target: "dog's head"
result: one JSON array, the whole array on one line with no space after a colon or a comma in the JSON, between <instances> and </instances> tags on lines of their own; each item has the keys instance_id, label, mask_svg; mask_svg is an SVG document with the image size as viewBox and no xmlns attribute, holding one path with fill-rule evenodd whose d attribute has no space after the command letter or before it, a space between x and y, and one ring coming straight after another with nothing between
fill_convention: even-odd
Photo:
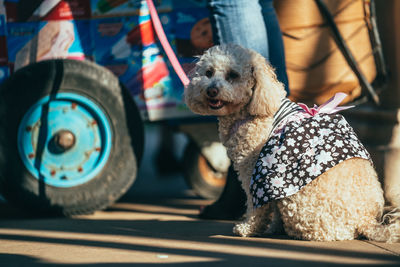
<instances>
[{"instance_id":1,"label":"dog's head","mask_svg":"<svg viewBox=\"0 0 400 267\"><path fill-rule=\"evenodd\" d=\"M223 116L233 114L245 110L251 115L258 116L273 116L279 107L281 101L285 96L285 92L282 84L278 81L272 68L261 55L251 50L242 47L238 45L228 44L224 45L214 46L205 52L198 62L191 76L191 81L185 89L185 101L188 106L193 112L204 115L210 115Z\"/></svg>"}]
</instances>

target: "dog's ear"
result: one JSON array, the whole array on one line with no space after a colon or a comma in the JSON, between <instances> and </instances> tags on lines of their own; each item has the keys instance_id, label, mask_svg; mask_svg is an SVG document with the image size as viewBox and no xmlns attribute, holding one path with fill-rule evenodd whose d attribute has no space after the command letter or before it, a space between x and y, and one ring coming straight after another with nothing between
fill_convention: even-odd
<instances>
[{"instance_id":1,"label":"dog's ear","mask_svg":"<svg viewBox=\"0 0 400 267\"><path fill-rule=\"evenodd\" d=\"M266 59L257 53L253 53L251 62L252 66L252 74L255 80L255 84L253 88L253 93L252 98L248 106L248 110L251 115L273 116L279 108L281 101L286 95L283 84L278 81L275 73L272 67L267 63Z\"/></svg>"}]
</instances>

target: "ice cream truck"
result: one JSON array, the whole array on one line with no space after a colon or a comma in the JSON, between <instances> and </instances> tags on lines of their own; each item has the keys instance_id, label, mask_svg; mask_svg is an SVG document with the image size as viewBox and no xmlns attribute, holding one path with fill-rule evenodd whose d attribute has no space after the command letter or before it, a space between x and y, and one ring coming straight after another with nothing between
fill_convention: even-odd
<instances>
[{"instance_id":1,"label":"ice cream truck","mask_svg":"<svg viewBox=\"0 0 400 267\"><path fill-rule=\"evenodd\" d=\"M123 195L134 182L143 152L144 122L173 121L186 125L199 119L186 106L182 98L183 86L166 55L153 28L153 23L147 0L1 0L0 8L0 192L9 202L31 211L67 215L90 213L108 207ZM351 59L340 57L341 49L325 51L312 57L310 52L294 55L300 46L311 47L325 34L315 29L324 24L320 17L305 16L301 21L309 24L298 30L298 24L284 17L292 17L291 3L300 1L276 0L282 6L278 15L287 23L282 23L288 66L288 72L294 100L323 102L329 97L326 90L316 90L322 86L305 84L304 71L298 71L300 64L310 64L318 72L312 59L337 57L335 61L345 62L334 70L338 73L330 73L328 85L350 80L347 89L354 100L364 94L352 88L359 87L359 81L369 82L375 79L376 49L356 50L355 62L360 59L368 63L363 65L364 80L358 79L357 70L348 66ZM205 0L158 0L154 2L164 32L184 71L190 72L198 55L213 45L211 26ZM230 162L223 147L218 141L215 118L206 118L207 129L213 129L210 135L201 127L180 127L189 134L191 140L185 153L186 178L190 185L200 196L215 198L222 192ZM365 21L366 13L362 11L366 1L341 0L339 4L329 6L336 22ZM352 32L356 26L344 28L348 31L345 37L369 40L369 31L364 27L360 34ZM323 76L314 73L315 81ZM348 16L354 16L355 20L347 20ZM215 160L215 154L222 155Z\"/></svg>"},{"instance_id":2,"label":"ice cream truck","mask_svg":"<svg viewBox=\"0 0 400 267\"><path fill-rule=\"evenodd\" d=\"M48 212L68 215L88 213L105 208L122 196L134 182L143 152L144 137L143 122L150 122L189 119L194 117L182 101L183 85L176 76L155 35L146 1L133 0L6 0L1 2L0 53L1 104L0 173L2 194L10 202L36 212ZM211 37L196 36L193 29L212 31L204 22L208 15L204 1L177 1L163 0L154 2L166 36L177 54L183 67L187 70L193 66L194 56L205 49L204 42L212 44ZM201 153L191 146L189 153ZM216 180L224 179L219 175Z\"/></svg>"}]
</instances>

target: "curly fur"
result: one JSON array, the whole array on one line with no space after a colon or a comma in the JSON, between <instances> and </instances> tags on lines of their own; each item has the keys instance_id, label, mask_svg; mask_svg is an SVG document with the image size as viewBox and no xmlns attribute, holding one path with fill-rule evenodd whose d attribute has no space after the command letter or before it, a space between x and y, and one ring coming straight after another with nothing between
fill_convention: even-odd
<instances>
[{"instance_id":1,"label":"curly fur","mask_svg":"<svg viewBox=\"0 0 400 267\"><path fill-rule=\"evenodd\" d=\"M234 233L243 236L254 236L278 232L283 228L289 236L300 239L320 241L349 240L362 237L377 241L396 242L400 240L400 213L395 208L385 214L383 191L373 166L369 161L357 158L347 160L339 164L320 176L297 193L289 197L271 202L257 209L253 209L249 188L252 172L258 156L270 133L274 115L285 95L283 85L277 81L275 73L263 57L255 52L236 45L223 45L210 48L200 59L192 75L190 84L185 89L185 102L194 112L205 115L218 115L220 139L226 147L247 196L247 220L234 226Z\"/></svg>"}]
</instances>

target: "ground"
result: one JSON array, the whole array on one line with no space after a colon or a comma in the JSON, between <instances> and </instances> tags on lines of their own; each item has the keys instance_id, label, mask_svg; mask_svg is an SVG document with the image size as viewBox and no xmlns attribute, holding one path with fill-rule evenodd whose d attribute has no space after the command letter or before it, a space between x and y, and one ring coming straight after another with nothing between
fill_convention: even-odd
<instances>
[{"instance_id":1,"label":"ground","mask_svg":"<svg viewBox=\"0 0 400 267\"><path fill-rule=\"evenodd\" d=\"M145 157L136 182L130 191L117 203L108 209L91 215L79 216L72 218L33 218L13 208L5 202L0 202L0 266L149 266L159 264L167 264L171 266L322 266L338 265L400 266L400 244L385 244L367 241L329 242L323 243L292 240L285 236L254 238L241 238L232 235L233 221L212 221L198 220L197 215L199 206L210 203L210 201L198 198L189 190L180 174L165 176L158 175L152 163L158 136L156 127L152 126L146 128L146 138Z\"/></svg>"}]
</instances>

